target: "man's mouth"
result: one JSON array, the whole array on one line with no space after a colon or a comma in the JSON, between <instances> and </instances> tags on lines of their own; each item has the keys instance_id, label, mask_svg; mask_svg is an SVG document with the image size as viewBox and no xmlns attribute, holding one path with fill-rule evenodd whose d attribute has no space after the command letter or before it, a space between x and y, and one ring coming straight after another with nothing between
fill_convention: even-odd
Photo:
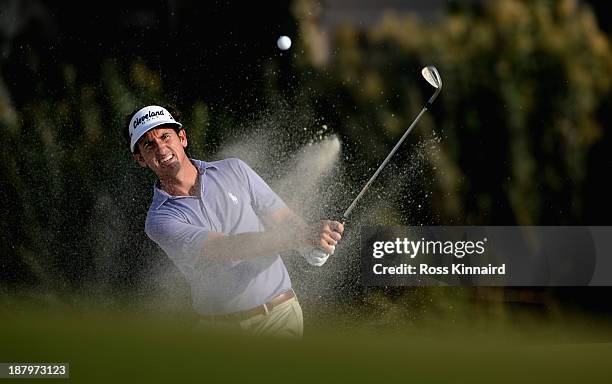
<instances>
[{"instance_id":1,"label":"man's mouth","mask_svg":"<svg viewBox=\"0 0 612 384\"><path fill-rule=\"evenodd\" d=\"M162 165L164 165L170 162L174 157L174 155L173 154L169 154L159 159L159 163Z\"/></svg>"}]
</instances>

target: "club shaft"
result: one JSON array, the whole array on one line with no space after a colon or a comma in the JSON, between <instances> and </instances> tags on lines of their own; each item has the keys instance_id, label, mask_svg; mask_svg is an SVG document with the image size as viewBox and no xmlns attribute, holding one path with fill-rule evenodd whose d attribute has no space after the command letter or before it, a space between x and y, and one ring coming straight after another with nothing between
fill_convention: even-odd
<instances>
[{"instance_id":1,"label":"club shaft","mask_svg":"<svg viewBox=\"0 0 612 384\"><path fill-rule=\"evenodd\" d=\"M350 215L352 211L358 202L366 192L382 170L387 164L406 138L425 112L426 112L428 108L426 105L417 116L410 126L403 135L379 167L347 209L344 213L342 217L343 221L346 221ZM436 94L437 97L437 91Z\"/></svg>"}]
</instances>

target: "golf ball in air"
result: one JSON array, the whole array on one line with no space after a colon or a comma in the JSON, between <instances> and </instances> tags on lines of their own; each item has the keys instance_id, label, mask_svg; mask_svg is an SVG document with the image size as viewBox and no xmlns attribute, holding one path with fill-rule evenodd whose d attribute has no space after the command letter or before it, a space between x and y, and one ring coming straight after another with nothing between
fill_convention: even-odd
<instances>
[{"instance_id":1,"label":"golf ball in air","mask_svg":"<svg viewBox=\"0 0 612 384\"><path fill-rule=\"evenodd\" d=\"M286 50L290 48L292 43L290 38L287 36L280 36L277 41L277 45L279 49L284 50Z\"/></svg>"}]
</instances>

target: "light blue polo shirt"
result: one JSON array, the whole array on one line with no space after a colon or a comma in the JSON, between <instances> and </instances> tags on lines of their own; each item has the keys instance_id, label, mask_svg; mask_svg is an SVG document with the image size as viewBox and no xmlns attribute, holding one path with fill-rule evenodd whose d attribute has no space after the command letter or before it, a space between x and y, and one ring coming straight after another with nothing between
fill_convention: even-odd
<instances>
[{"instance_id":1,"label":"light blue polo shirt","mask_svg":"<svg viewBox=\"0 0 612 384\"><path fill-rule=\"evenodd\" d=\"M219 261L207 260L203 250L203 244L208 232L219 232L231 235L249 232L264 232L264 226L259 216L270 214L286 205L246 163L238 159L228 159L209 163L191 159L198 170L200 196L172 196L159 188L158 183L154 186L154 196L146 218L145 229L148 236L160 246L183 274L190 284L194 309L202 315L225 314L253 308L268 301L282 292L291 288L291 282L284 264L278 254L239 261Z\"/></svg>"}]
</instances>

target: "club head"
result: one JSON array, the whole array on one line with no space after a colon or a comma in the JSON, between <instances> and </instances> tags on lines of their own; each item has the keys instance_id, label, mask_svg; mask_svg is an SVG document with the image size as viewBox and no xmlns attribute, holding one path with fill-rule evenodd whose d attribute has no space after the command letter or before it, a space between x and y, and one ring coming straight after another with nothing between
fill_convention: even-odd
<instances>
[{"instance_id":1,"label":"club head","mask_svg":"<svg viewBox=\"0 0 612 384\"><path fill-rule=\"evenodd\" d=\"M423 68L421 72L423 77L434 87L436 88L436 90L427 103L425 108L429 109L434 101L436 99L442 88L442 82L441 77L437 69L433 66L428 66Z\"/></svg>"},{"instance_id":2,"label":"club head","mask_svg":"<svg viewBox=\"0 0 612 384\"><path fill-rule=\"evenodd\" d=\"M429 83L434 87L437 89L441 89L442 87L442 81L438 71L435 67L436 66L427 66L422 69L422 75L427 81Z\"/></svg>"}]
</instances>

